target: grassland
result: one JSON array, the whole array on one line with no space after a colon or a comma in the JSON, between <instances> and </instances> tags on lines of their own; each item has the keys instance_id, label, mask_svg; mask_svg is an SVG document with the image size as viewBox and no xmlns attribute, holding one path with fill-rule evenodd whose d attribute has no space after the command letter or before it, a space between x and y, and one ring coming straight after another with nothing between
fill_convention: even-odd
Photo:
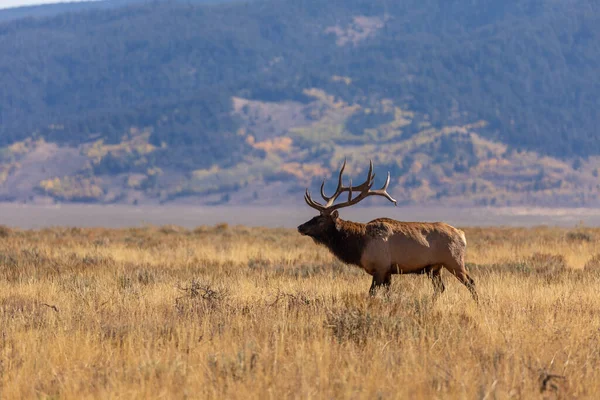
<instances>
[{"instance_id":1,"label":"grassland","mask_svg":"<svg viewBox=\"0 0 600 400\"><path fill-rule=\"evenodd\" d=\"M445 272L446 293L432 304L432 285L425 277L395 276L390 292L367 297L370 278L358 268L342 265L322 248L291 230L219 226L189 230L171 226L113 230L103 229L57 228L29 231L0 228L0 399L42 398L274 398L481 398L597 398L600 392L600 229L516 228L468 228L468 262L483 301L477 307L464 287Z\"/></svg>"}]
</instances>

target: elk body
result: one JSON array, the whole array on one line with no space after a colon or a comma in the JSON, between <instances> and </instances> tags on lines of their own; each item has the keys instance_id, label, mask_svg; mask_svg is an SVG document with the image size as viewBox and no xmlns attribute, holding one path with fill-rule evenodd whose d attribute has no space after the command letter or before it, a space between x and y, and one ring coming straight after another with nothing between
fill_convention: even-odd
<instances>
[{"instance_id":1,"label":"elk body","mask_svg":"<svg viewBox=\"0 0 600 400\"><path fill-rule=\"evenodd\" d=\"M469 289L476 302L478 298L474 282L465 268L464 260L467 243L464 232L444 223L403 222L387 218L378 218L366 224L342 220L339 216L338 209L356 204L365 198L372 195L381 196L396 204L395 200L386 192L390 179L389 171L385 185L379 190L370 190L374 182L373 166L371 161L367 179L363 184L356 186L343 186L343 179L345 161L340 171L337 189L330 198L324 194L324 181L321 187L321 195L327 203L321 204L313 200L307 190L305 196L306 204L319 211L319 215L298 227L299 233L310 237L316 242L325 246L341 261L361 267L373 277L369 293L373 295L379 287L389 287L392 274L426 274L432 279L435 298L445 290L441 274L444 267ZM348 193L348 201L333 204L342 193Z\"/></svg>"}]
</instances>

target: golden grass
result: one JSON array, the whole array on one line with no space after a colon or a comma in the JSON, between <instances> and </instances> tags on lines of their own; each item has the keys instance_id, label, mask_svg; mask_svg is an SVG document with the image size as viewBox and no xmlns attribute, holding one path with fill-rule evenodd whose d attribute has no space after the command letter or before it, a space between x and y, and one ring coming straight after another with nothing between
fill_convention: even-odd
<instances>
[{"instance_id":1,"label":"golden grass","mask_svg":"<svg viewBox=\"0 0 600 400\"><path fill-rule=\"evenodd\" d=\"M0 227L0 399L43 398L331 398L597 398L600 393L600 250L600 230L578 228L570 231L550 228L523 229L467 228L468 262L483 301L477 307L464 287L445 272L446 292L432 304L432 286L424 276L394 276L391 292L367 297L370 277L359 269L341 264L322 248L293 231L221 226L187 230L176 227L113 230L65 228L19 231Z\"/></svg>"}]
</instances>

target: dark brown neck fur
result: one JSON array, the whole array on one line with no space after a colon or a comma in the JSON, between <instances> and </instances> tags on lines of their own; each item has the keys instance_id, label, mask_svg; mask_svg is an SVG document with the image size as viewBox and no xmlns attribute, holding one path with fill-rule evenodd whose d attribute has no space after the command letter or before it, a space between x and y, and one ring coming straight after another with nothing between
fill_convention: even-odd
<instances>
[{"instance_id":1,"label":"dark brown neck fur","mask_svg":"<svg viewBox=\"0 0 600 400\"><path fill-rule=\"evenodd\" d=\"M366 228L365 224L338 219L336 222L337 228L333 227L321 237L314 239L318 242L326 246L337 258L346 263L360 266L361 259L364 248L366 244Z\"/></svg>"}]
</instances>

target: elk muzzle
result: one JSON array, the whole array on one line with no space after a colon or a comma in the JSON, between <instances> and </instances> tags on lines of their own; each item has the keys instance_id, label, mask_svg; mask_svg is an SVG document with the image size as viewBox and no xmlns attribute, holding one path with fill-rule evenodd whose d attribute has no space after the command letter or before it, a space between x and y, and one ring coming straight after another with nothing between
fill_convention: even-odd
<instances>
[{"instance_id":1,"label":"elk muzzle","mask_svg":"<svg viewBox=\"0 0 600 400\"><path fill-rule=\"evenodd\" d=\"M306 227L307 224L306 223L299 225L297 228L298 232L302 235L307 235L308 231Z\"/></svg>"}]
</instances>

